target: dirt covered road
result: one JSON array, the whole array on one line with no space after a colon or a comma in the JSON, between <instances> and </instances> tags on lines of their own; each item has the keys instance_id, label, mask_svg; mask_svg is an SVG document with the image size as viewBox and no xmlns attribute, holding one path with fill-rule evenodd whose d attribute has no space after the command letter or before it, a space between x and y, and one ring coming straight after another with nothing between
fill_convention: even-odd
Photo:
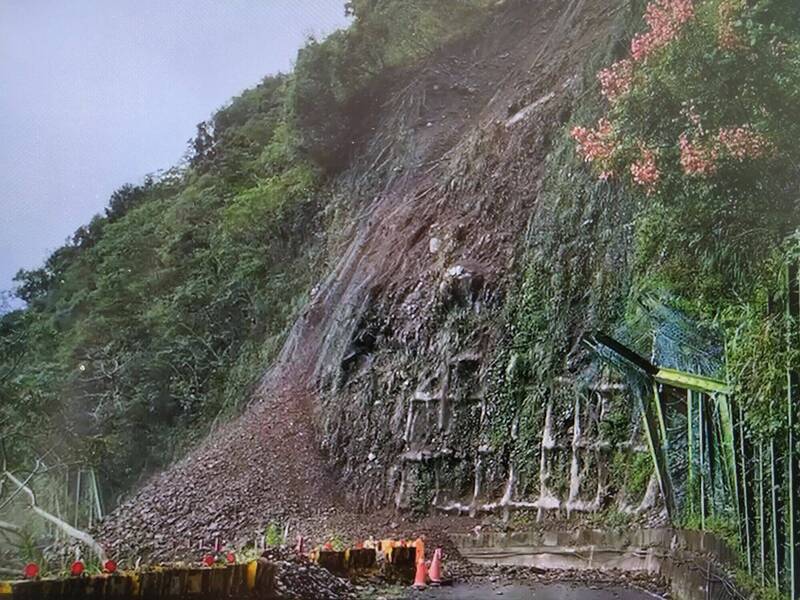
<instances>
[{"instance_id":1,"label":"dirt covered road","mask_svg":"<svg viewBox=\"0 0 800 600\"><path fill-rule=\"evenodd\" d=\"M580 585L558 584L461 584L450 587L432 588L422 591L411 591L399 597L403 600L486 600L492 598L507 600L650 600L663 597L646 591L619 587L588 587ZM387 595L385 600L391 600L392 596Z\"/></svg>"}]
</instances>

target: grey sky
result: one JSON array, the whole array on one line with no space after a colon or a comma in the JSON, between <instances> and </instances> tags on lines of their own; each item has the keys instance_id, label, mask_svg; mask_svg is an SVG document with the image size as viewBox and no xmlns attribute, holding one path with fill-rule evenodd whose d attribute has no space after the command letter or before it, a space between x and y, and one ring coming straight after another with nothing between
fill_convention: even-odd
<instances>
[{"instance_id":1,"label":"grey sky","mask_svg":"<svg viewBox=\"0 0 800 600\"><path fill-rule=\"evenodd\" d=\"M104 207L111 192L126 182L139 182L145 174L172 166L179 160L197 124L233 96L257 83L264 75L289 70L296 52L309 34L323 35L347 24L342 0L0 0L0 290L8 288L17 269L39 266L47 254Z\"/></svg>"}]
</instances>

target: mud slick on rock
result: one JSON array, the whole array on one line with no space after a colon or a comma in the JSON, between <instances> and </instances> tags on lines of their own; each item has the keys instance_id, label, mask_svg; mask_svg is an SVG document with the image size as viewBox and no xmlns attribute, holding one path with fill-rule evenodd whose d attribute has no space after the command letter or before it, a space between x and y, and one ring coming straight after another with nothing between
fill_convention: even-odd
<instances>
[{"instance_id":1,"label":"mud slick on rock","mask_svg":"<svg viewBox=\"0 0 800 600\"><path fill-rule=\"evenodd\" d=\"M229 549L254 545L271 522L317 545L335 537L356 540L374 536L411 537L424 532L451 556L450 567L471 574L447 539L447 532L470 531L478 522L468 517L435 516L413 523L394 511L403 504L395 474L413 454L395 430L396 420L375 414L373 431L362 431L361 404L347 399L348 389L331 382L331 372L359 370L360 352L373 338L358 331L367 310L380 311L391 320L396 343L424 354L437 302L470 303L490 291L500 298L525 221L520 215L533 210L541 182L549 137L569 114L577 80L588 52L608 30L612 12L604 0L520 0L498 3L497 13L475 37L447 48L388 90L384 113L366 117L376 124L356 146L359 150L333 187L351 197L355 223L327 280L322 282L292 329L280 357L259 386L245 415L218 429L183 460L148 482L98 526L94 533L111 555L122 561L197 560L218 543ZM354 590L342 580L325 579L315 566L285 558L281 577L286 597L344 598ZM311 597L303 586L310 580L319 584ZM479 354L462 359L478 364ZM379 438L387 442L371 450Z\"/></svg>"}]
</instances>

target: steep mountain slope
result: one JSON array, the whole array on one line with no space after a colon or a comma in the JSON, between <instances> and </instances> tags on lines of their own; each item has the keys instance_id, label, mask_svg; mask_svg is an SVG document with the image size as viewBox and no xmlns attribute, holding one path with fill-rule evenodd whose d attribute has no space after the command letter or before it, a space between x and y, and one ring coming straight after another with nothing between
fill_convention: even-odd
<instances>
[{"instance_id":1,"label":"steep mountain slope","mask_svg":"<svg viewBox=\"0 0 800 600\"><path fill-rule=\"evenodd\" d=\"M500 528L669 525L714 531L744 547L749 534L792 543L797 530L775 499L793 497L793 464L797 408L791 401L800 358L797 275L800 247L800 5L794 0L593 0L352 0L353 26L300 49L293 74L268 77L201 123L183 165L114 193L105 214L79 230L38 269L19 272L17 293L29 306L0 317L0 437L9 485L0 487L0 525L20 545L0 551L17 572L31 558L64 568L63 535L38 525L15 481L30 481L42 506L92 530L116 559L196 557L216 541L240 548L265 537L301 533L311 542L424 532L445 545L448 532L483 525ZM708 380L660 377L607 339L609 335L660 367L713 378L713 394L687 394L687 386L709 391ZM761 566L767 582L780 567L780 544ZM771 485L751 495L752 475L770 472ZM116 509L97 524L103 500Z\"/></svg>"},{"instance_id":2,"label":"steep mountain slope","mask_svg":"<svg viewBox=\"0 0 800 600\"><path fill-rule=\"evenodd\" d=\"M478 461L493 462L486 453L488 432L486 374L500 335L497 316L510 280L516 246L538 201L549 137L568 115L589 51L610 26L611 12L599 3L575 2L567 4L529 3L499 17L498 28L471 52L459 47L455 56L475 56L468 62L446 62L428 67L433 74L414 79L393 102L413 109L409 116L401 108L382 122L355 172L369 172L373 155L385 160L385 180L372 185L342 183L341 195L351 198L374 198L337 267L317 293L291 335L281 360L308 366L301 376L321 385L316 409L325 453L340 472L361 508L375 508L388 503L409 508L418 486L430 488L428 502L444 505L447 495L468 495L482 478L494 484L505 475L505 467L496 464L494 472L482 473ZM473 106L460 109L450 89L477 89ZM437 485L439 473L450 473L454 480ZM442 114L437 102L463 115Z\"/></svg>"},{"instance_id":3,"label":"steep mountain slope","mask_svg":"<svg viewBox=\"0 0 800 600\"><path fill-rule=\"evenodd\" d=\"M330 274L316 288L245 414L219 431L178 464L152 480L102 523L98 536L121 556L186 554L217 536L231 542L245 541L271 521L318 538L327 533L369 528L369 518L355 526L350 512L394 506L423 512L434 506L447 511L472 512L506 509L584 510L602 497L603 479L582 477L603 461L582 449L597 432L609 400L599 392L588 408L569 402L565 415L549 409L536 428L539 442L528 458L543 467L525 478L501 450L486 383L505 333L497 328L513 275L519 240L538 204L551 138L569 116L592 50L609 36L616 10L602 0L541 0L501 5L480 33L451 45L392 85L379 112L362 116L363 135L350 163L332 184ZM565 420L557 444L553 440L553 419ZM627 261L624 247L608 250L618 261ZM508 422L506 435L516 436L517 425ZM371 523L377 528L386 527L383 519ZM546 218L530 221L546 227Z\"/></svg>"}]
</instances>

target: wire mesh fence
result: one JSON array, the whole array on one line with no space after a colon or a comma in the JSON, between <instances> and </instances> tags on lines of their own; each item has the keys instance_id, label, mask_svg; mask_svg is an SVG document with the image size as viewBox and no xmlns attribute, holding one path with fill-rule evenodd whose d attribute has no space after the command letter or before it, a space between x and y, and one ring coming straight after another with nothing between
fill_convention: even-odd
<instances>
[{"instance_id":1,"label":"wire mesh fence","mask_svg":"<svg viewBox=\"0 0 800 600\"><path fill-rule=\"evenodd\" d=\"M800 600L800 471L798 467L797 421L800 408L800 364L786 364L785 399L774 399L776 429L768 435L755 433L747 426L749 398L736 398L722 377L725 372L724 347L719 332L697 325L679 311L651 298L643 302L652 335L651 360L645 359L612 338L599 334L589 343L599 356L625 377L637 401L641 403L653 461L670 520L677 527L717 531L739 549L742 565L756 580L790 598ZM800 348L800 263L793 261L786 265L782 306L774 308L785 311L790 328L786 343Z\"/></svg>"}]
</instances>

